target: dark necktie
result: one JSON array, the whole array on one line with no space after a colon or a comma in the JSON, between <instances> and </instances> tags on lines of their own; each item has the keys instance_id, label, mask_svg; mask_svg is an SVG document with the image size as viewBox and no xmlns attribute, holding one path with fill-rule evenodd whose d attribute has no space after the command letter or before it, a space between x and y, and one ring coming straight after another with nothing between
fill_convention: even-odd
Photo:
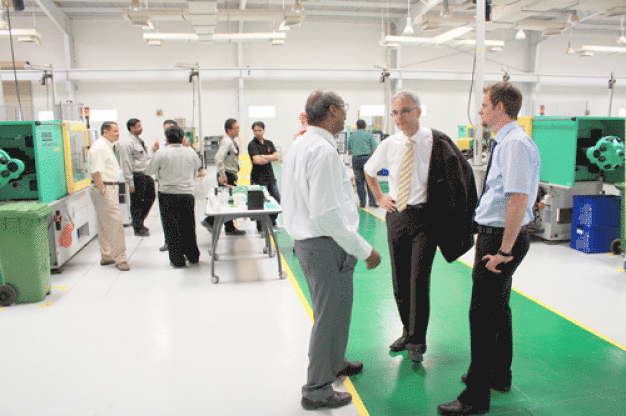
<instances>
[{"instance_id":1,"label":"dark necktie","mask_svg":"<svg viewBox=\"0 0 626 416\"><path fill-rule=\"evenodd\" d=\"M493 156L495 148L497 144L497 143L494 139L493 141L490 148L490 153L487 168L484 179L482 188L481 197L485 193L487 186L486 184L488 176L492 163Z\"/></svg>"},{"instance_id":2,"label":"dark necktie","mask_svg":"<svg viewBox=\"0 0 626 416\"><path fill-rule=\"evenodd\" d=\"M144 151L148 152L147 151L145 144L145 143L141 138L137 137L136 137L138 141L139 141L142 146L144 150Z\"/></svg>"}]
</instances>

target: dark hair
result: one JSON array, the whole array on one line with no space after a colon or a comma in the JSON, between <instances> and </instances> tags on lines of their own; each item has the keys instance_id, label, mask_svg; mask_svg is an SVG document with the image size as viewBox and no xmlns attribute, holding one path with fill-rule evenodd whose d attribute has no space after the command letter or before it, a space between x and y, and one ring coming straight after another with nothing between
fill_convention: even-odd
<instances>
[{"instance_id":1,"label":"dark hair","mask_svg":"<svg viewBox=\"0 0 626 416\"><path fill-rule=\"evenodd\" d=\"M252 124L252 131L257 126L261 127L264 131L265 129L265 124L261 121L257 121Z\"/></svg>"},{"instance_id":2,"label":"dark hair","mask_svg":"<svg viewBox=\"0 0 626 416\"><path fill-rule=\"evenodd\" d=\"M168 143L173 144L182 143L184 135L184 130L179 127L175 125L168 127L165 131L165 135L168 142Z\"/></svg>"},{"instance_id":3,"label":"dark hair","mask_svg":"<svg viewBox=\"0 0 626 416\"><path fill-rule=\"evenodd\" d=\"M497 106L501 101L502 103L506 114L512 119L516 119L521 108L522 102L522 94L520 90L509 82L502 81L495 84L485 87L483 91L485 93L490 93L490 100L493 107Z\"/></svg>"},{"instance_id":4,"label":"dark hair","mask_svg":"<svg viewBox=\"0 0 626 416\"><path fill-rule=\"evenodd\" d=\"M308 122L309 125L316 126L326 118L331 105L339 106L344 103L339 95L333 91L329 91L317 90L310 94L307 100L305 108Z\"/></svg>"},{"instance_id":5,"label":"dark hair","mask_svg":"<svg viewBox=\"0 0 626 416\"><path fill-rule=\"evenodd\" d=\"M357 129L365 129L366 127L366 123L365 121L360 119L359 121L358 119L356 123Z\"/></svg>"},{"instance_id":6,"label":"dark hair","mask_svg":"<svg viewBox=\"0 0 626 416\"><path fill-rule=\"evenodd\" d=\"M135 127L134 126L141 121L135 118L132 118L128 120L126 124L128 130L130 131L131 127Z\"/></svg>"},{"instance_id":7,"label":"dark hair","mask_svg":"<svg viewBox=\"0 0 626 416\"><path fill-rule=\"evenodd\" d=\"M224 125L225 132L226 131L231 130L234 123L237 123L237 120L235 119L229 118L231 119L227 119Z\"/></svg>"},{"instance_id":8,"label":"dark hair","mask_svg":"<svg viewBox=\"0 0 626 416\"><path fill-rule=\"evenodd\" d=\"M170 124L174 126L178 126L178 124L175 120L169 119L167 120L165 120L163 124L165 126L166 124Z\"/></svg>"},{"instance_id":9,"label":"dark hair","mask_svg":"<svg viewBox=\"0 0 626 416\"><path fill-rule=\"evenodd\" d=\"M109 131L110 130L112 125L117 125L117 123L112 121L106 121L102 123L100 133L102 136L105 130Z\"/></svg>"}]
</instances>

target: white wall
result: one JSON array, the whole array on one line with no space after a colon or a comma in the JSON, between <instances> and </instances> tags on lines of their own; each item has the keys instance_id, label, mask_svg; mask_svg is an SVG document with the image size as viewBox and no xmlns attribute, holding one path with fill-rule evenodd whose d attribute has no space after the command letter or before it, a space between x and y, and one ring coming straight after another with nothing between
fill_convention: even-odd
<instances>
[{"instance_id":1,"label":"white wall","mask_svg":"<svg viewBox=\"0 0 626 416\"><path fill-rule=\"evenodd\" d=\"M379 46L380 25L374 24L304 22L301 26L289 30L285 46L273 46L268 42L243 44L243 114L239 114L239 82L233 74L223 75L219 68L238 68L238 44L200 44L193 42L166 42L160 47L149 47L142 37L142 30L126 21L100 20L79 20L73 22L77 58L75 68L95 71L94 79L83 78L76 82L75 100L93 109L118 109L120 125L133 116L142 120L146 141L162 137L162 121L168 118L185 118L189 124L192 118L192 89L186 70L173 71L176 63L200 63L202 74L203 136L222 134L224 120L231 117L239 119L246 144L252 137L247 111L248 106L272 105L276 107L276 118L266 120L267 136L286 151L300 125L298 117L310 92L316 89L335 89L350 105L347 124L354 125L360 105L384 104L383 84L378 82L379 71L372 66L386 61L386 50ZM400 63L403 70L403 87L417 91L427 109L422 124L442 130L455 139L458 124L468 124L467 107L473 58L471 50L459 51L444 47L405 47L400 52ZM584 79L577 85L559 85L558 80L540 81L536 101L587 100L592 115L606 115L608 102L607 81L611 70L624 80L626 64L626 56L599 56L584 58L565 54L568 34L548 39L540 44L538 73L547 74L580 75ZM41 65L53 64L60 74L56 80L58 102L68 98L63 70L67 68L61 33L48 19L38 18L37 27L44 37L40 46L15 43L15 58ZM515 40L507 33L507 43L503 52L486 54L485 69L493 80L498 79L504 67L513 73L523 73L529 49L526 42ZM626 107L626 81L616 83L612 115ZM419 71L459 71L458 80L425 80ZM615 44L615 36L578 37L574 35L574 44ZM161 22L159 26L162 32L191 30L186 22ZM33 81L35 107L45 108L45 89ZM0 40L0 60L8 62L11 58L8 40ZM245 31L268 31L269 23L246 24ZM32 18L18 18L13 27L32 27ZM253 69L283 69L269 77ZM2 80L12 79L12 74L2 71ZM598 81L590 82L589 76L599 76ZM487 37L496 39L499 33L491 33ZM163 116L156 116L157 109L163 109Z\"/></svg>"}]
</instances>

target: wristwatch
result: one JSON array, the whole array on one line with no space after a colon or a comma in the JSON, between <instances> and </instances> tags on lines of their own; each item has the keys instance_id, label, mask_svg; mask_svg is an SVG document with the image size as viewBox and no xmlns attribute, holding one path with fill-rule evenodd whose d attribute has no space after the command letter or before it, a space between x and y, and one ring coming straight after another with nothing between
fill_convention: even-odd
<instances>
[{"instance_id":1,"label":"wristwatch","mask_svg":"<svg viewBox=\"0 0 626 416\"><path fill-rule=\"evenodd\" d=\"M498 250L498 252L497 253L502 256L507 257L512 257L512 253L508 253L501 251L503 250Z\"/></svg>"}]
</instances>

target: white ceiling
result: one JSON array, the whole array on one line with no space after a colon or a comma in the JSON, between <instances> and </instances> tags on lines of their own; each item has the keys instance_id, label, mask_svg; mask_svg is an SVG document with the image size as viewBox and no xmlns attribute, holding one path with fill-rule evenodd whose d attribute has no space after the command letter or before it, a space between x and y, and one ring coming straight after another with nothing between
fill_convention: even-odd
<instances>
[{"instance_id":1,"label":"white ceiling","mask_svg":"<svg viewBox=\"0 0 626 416\"><path fill-rule=\"evenodd\" d=\"M626 8L626 1L622 0L492 0L492 22L488 24L487 30L515 30L522 29L542 32L546 26L553 26L563 31L571 28L575 32L620 36L622 15L610 16L612 9L616 7ZM408 6L415 21L416 36L420 33L426 21L438 21L440 32L471 21L475 13L475 7L471 0L448 0L453 16L450 20L439 17L443 0L328 0L301 0L306 12L304 24L308 21L324 22L391 23L399 34L405 26ZM51 3L70 19L92 20L97 19L124 19L123 10L128 9L129 1L89 0L24 0L26 10L14 13L30 14L34 13L44 15L40 5ZM218 10L269 10L291 9L294 0L217 0ZM186 0L157 1L153 0L140 0L145 9L172 10L186 10L189 4ZM580 21L572 24L567 23L568 17L575 11Z\"/></svg>"}]
</instances>

